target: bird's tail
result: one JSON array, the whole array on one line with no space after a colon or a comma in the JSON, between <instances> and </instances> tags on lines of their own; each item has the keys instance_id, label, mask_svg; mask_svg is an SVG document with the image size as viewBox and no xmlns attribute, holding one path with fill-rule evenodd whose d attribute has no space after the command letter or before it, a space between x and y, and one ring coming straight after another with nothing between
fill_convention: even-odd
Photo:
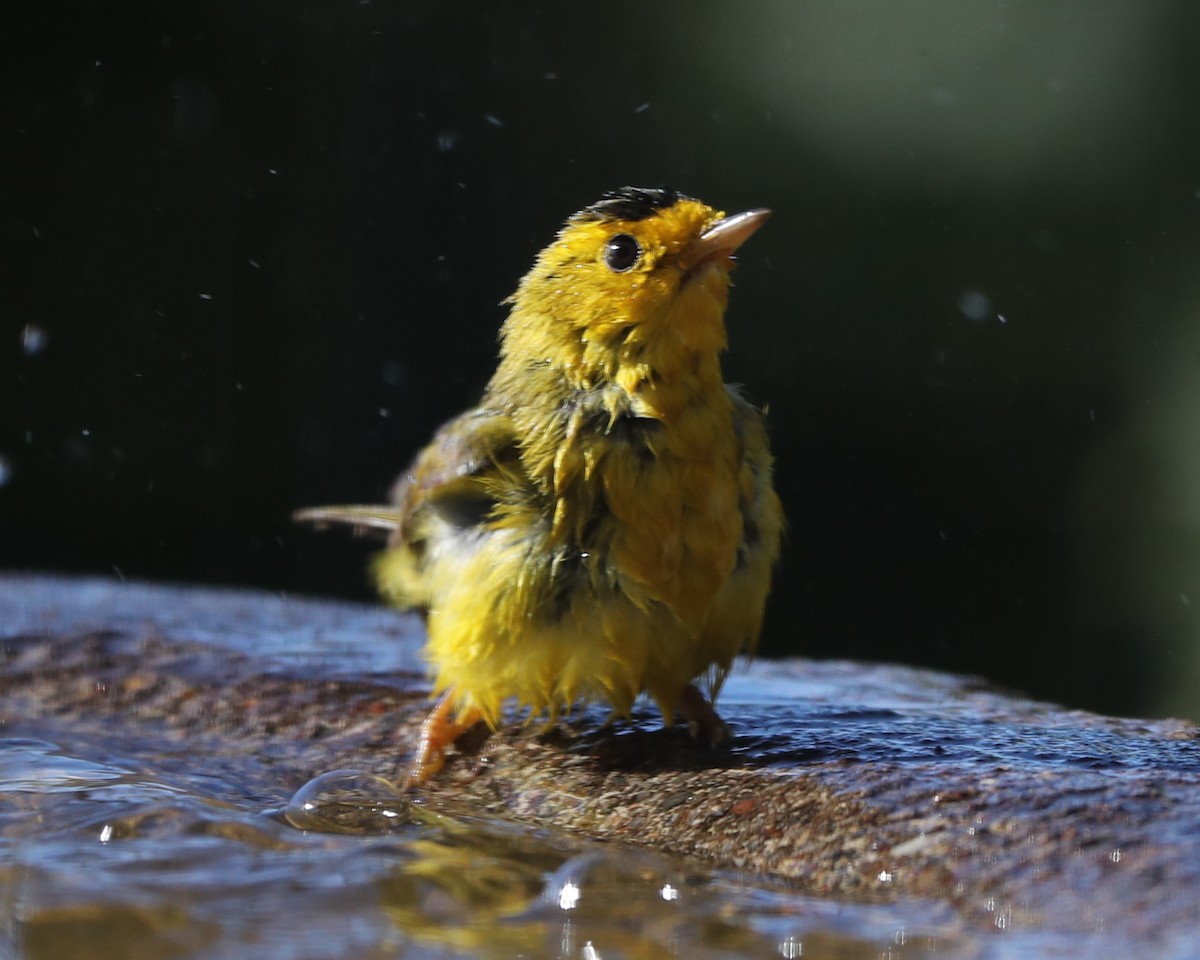
<instances>
[{"instance_id":1,"label":"bird's tail","mask_svg":"<svg viewBox=\"0 0 1200 960\"><path fill-rule=\"evenodd\" d=\"M386 505L332 505L306 508L295 512L292 519L298 522L315 524L319 530L334 524L349 525L356 534L363 535L378 533L390 536L402 527L403 516L399 507Z\"/></svg>"}]
</instances>

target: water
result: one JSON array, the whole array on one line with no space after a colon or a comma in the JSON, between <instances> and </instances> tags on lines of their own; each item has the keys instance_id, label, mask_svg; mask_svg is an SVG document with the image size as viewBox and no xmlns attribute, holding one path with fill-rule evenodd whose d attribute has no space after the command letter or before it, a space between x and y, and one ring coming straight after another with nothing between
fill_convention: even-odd
<instances>
[{"instance_id":1,"label":"water","mask_svg":"<svg viewBox=\"0 0 1200 960\"><path fill-rule=\"evenodd\" d=\"M1170 927L1135 944L1117 917L1076 925L1025 925L999 901L991 926L944 898L886 894L887 865L877 891L831 895L690 859L518 821L453 791L408 796L378 766L338 768L332 758L357 755L318 725L255 741L222 724L223 711L265 724L290 722L275 712L256 719L255 692L299 674L310 689L352 677L380 685L367 701L410 686L418 634L412 621L386 611L236 593L8 578L0 580L0 620L9 636L106 628L90 658L58 653L57 699L39 685L39 647L14 640L2 644L8 678L0 715L0 955L35 958L315 957L652 958L1045 958L1138 948L1144 956L1189 956L1188 930ZM1014 723L1004 699L958 680L914 671L796 663L760 665L730 680L721 704L725 717L742 735L725 765L829 767L828 782L862 790L870 771L908 764L913 771L947 756L989 778L999 770L1031 770L1108 790L1117 779L1153 769L1166 781L1200 774L1196 741L1107 728L1063 711ZM167 723L188 710L190 691L164 692L161 680L121 665L171 657L171 676L217 676L221 699L201 702L196 724ZM602 752L650 735L648 722L601 733L586 725L571 754ZM1160 827L1163 843L1195 843L1192 808ZM163 634L201 641L203 648L155 647ZM123 696L129 703L109 715L90 706Z\"/></svg>"},{"instance_id":2,"label":"water","mask_svg":"<svg viewBox=\"0 0 1200 960\"><path fill-rule=\"evenodd\" d=\"M384 780L342 770L306 784L284 808L265 807L249 796L239 804L147 765L146 757L121 758L119 743L76 741L69 750L49 740L11 737L0 743L3 932L10 955L38 958L129 957L518 957L723 957L796 955L852 958L954 956L967 937L948 907L830 903L658 855L572 840L522 825L474 816L469 809L407 801Z\"/></svg>"}]
</instances>

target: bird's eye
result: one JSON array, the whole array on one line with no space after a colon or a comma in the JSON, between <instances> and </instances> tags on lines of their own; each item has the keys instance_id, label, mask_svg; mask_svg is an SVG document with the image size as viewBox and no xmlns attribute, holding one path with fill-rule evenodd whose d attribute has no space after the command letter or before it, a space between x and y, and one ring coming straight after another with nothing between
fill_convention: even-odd
<instances>
[{"instance_id":1,"label":"bird's eye","mask_svg":"<svg viewBox=\"0 0 1200 960\"><path fill-rule=\"evenodd\" d=\"M608 241L604 249L604 260L607 266L615 272L625 272L632 268L640 259L642 251L638 241L632 236L628 234L617 234Z\"/></svg>"}]
</instances>

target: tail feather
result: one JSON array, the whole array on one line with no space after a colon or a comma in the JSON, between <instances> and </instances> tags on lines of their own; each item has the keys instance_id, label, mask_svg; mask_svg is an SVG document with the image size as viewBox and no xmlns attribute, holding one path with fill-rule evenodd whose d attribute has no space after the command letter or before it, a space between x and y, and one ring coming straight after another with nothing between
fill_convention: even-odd
<instances>
[{"instance_id":1,"label":"tail feather","mask_svg":"<svg viewBox=\"0 0 1200 960\"><path fill-rule=\"evenodd\" d=\"M334 524L341 524L350 526L356 534L362 535L380 532L390 536L402 527L403 515L399 507L384 505L330 505L307 508L296 511L293 515L293 521L315 524L319 529Z\"/></svg>"}]
</instances>

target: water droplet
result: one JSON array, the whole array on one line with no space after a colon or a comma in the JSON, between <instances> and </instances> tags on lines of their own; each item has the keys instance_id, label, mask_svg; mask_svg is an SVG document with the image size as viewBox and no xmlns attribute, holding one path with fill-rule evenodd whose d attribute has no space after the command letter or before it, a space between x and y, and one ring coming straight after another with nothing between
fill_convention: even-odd
<instances>
[{"instance_id":1,"label":"water droplet","mask_svg":"<svg viewBox=\"0 0 1200 960\"><path fill-rule=\"evenodd\" d=\"M0 455L0 487L5 486L12 478L13 474L13 470L8 460L2 455Z\"/></svg>"},{"instance_id":2,"label":"water droplet","mask_svg":"<svg viewBox=\"0 0 1200 960\"><path fill-rule=\"evenodd\" d=\"M21 336L22 349L27 356L33 356L39 354L45 349L48 339L45 329L39 325L30 323L24 326Z\"/></svg>"},{"instance_id":3,"label":"water droplet","mask_svg":"<svg viewBox=\"0 0 1200 960\"><path fill-rule=\"evenodd\" d=\"M959 307L964 316L973 321L980 322L988 318L992 313L992 302L986 294L979 290L967 290L960 296Z\"/></svg>"},{"instance_id":4,"label":"water droplet","mask_svg":"<svg viewBox=\"0 0 1200 960\"><path fill-rule=\"evenodd\" d=\"M644 112L649 109L651 105L650 102L645 102L637 106L634 110L635 114L640 114Z\"/></svg>"},{"instance_id":5,"label":"water droplet","mask_svg":"<svg viewBox=\"0 0 1200 960\"><path fill-rule=\"evenodd\" d=\"M363 771L344 769L323 774L311 780L298 790L281 812L282 819L294 828L315 832L354 835L383 834L417 821L416 811L397 785L381 777Z\"/></svg>"},{"instance_id":6,"label":"water droplet","mask_svg":"<svg viewBox=\"0 0 1200 960\"><path fill-rule=\"evenodd\" d=\"M542 895L543 901L563 911L577 911L592 916L604 915L608 911L622 911L632 902L638 902L648 909L675 911L682 903L687 882L670 864L655 857L624 854L618 855L607 853L581 854L566 861L547 878Z\"/></svg>"},{"instance_id":7,"label":"water droplet","mask_svg":"<svg viewBox=\"0 0 1200 960\"><path fill-rule=\"evenodd\" d=\"M490 114L485 114L484 119L488 124L496 128L501 128L504 126L504 122L499 118Z\"/></svg>"},{"instance_id":8,"label":"water droplet","mask_svg":"<svg viewBox=\"0 0 1200 960\"><path fill-rule=\"evenodd\" d=\"M581 895L581 891L578 885L568 879L559 889L557 893L557 903L561 910L572 910L577 906Z\"/></svg>"},{"instance_id":9,"label":"water droplet","mask_svg":"<svg viewBox=\"0 0 1200 960\"><path fill-rule=\"evenodd\" d=\"M778 951L781 957L785 960L796 960L803 956L803 952L802 941L790 936L788 939L781 942L778 947Z\"/></svg>"}]
</instances>

